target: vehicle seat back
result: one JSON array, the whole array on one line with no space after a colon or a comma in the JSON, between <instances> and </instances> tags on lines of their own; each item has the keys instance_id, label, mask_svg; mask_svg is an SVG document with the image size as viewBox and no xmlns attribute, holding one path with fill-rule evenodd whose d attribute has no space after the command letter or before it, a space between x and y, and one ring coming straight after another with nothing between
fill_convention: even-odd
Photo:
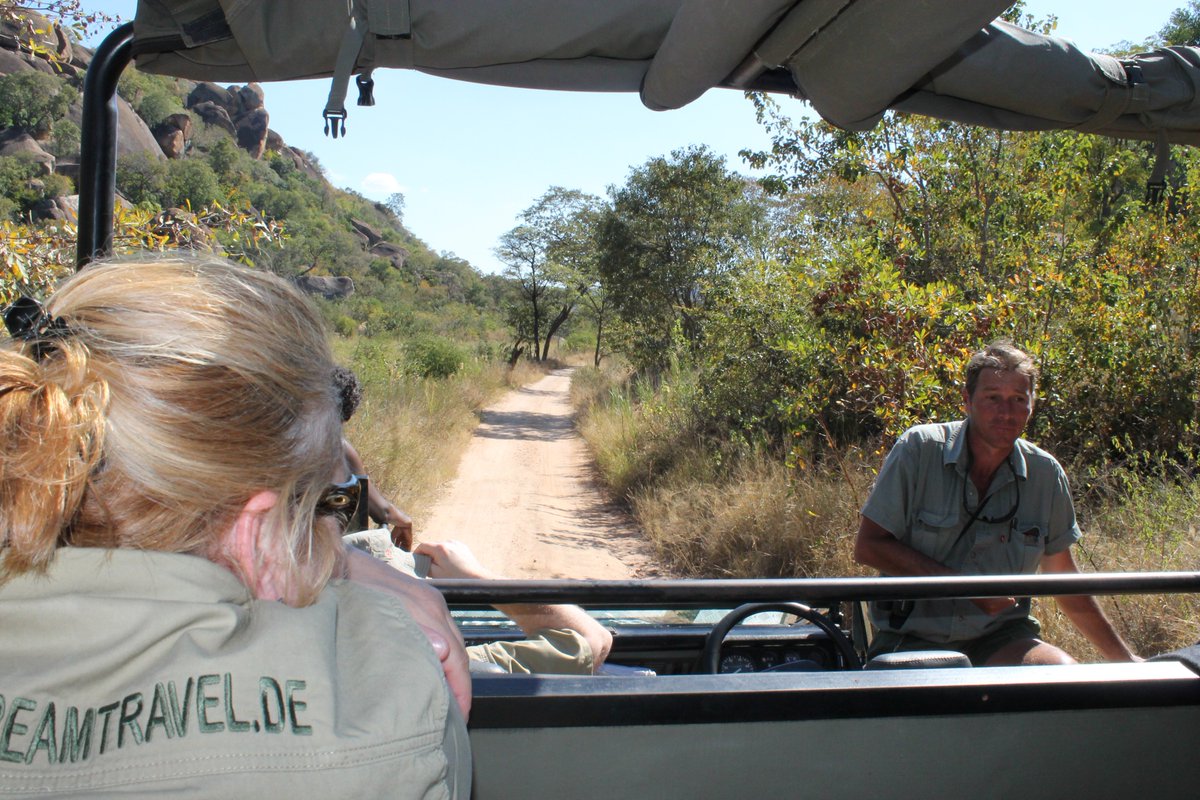
<instances>
[{"instance_id":1,"label":"vehicle seat back","mask_svg":"<svg viewBox=\"0 0 1200 800\"><path fill-rule=\"evenodd\" d=\"M973 666L965 654L956 651L942 650L922 650L920 651L905 651L880 654L870 659L863 668L867 670L944 668L967 667Z\"/></svg>"}]
</instances>

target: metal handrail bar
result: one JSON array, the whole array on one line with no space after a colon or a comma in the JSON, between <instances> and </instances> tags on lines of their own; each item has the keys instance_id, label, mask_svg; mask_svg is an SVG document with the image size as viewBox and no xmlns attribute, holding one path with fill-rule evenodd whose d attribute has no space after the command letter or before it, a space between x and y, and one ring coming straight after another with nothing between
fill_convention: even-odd
<instances>
[{"instance_id":1,"label":"metal handrail bar","mask_svg":"<svg viewBox=\"0 0 1200 800\"><path fill-rule=\"evenodd\" d=\"M946 598L1065 595L1106 595L1200 593L1200 572L1141 572L1137 573L1110 573L943 577L863 577L796 579L632 580L432 580L450 605L477 605L517 602L584 604L590 607L675 608L799 599L812 604L858 601Z\"/></svg>"}]
</instances>

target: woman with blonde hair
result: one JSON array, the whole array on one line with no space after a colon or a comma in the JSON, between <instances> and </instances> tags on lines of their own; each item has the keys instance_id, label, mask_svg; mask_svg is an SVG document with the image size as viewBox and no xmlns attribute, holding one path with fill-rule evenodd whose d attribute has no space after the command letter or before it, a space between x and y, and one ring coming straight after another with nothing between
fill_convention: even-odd
<instances>
[{"instance_id":1,"label":"woman with blonde hair","mask_svg":"<svg viewBox=\"0 0 1200 800\"><path fill-rule=\"evenodd\" d=\"M365 499L364 483L345 468L334 366L320 318L293 286L272 275L217 260L166 260L91 265L58 288L44 311L31 299L18 300L4 315L12 338L0 352L0 794L252 796L385 797L452 797L469 795L469 760L463 716L470 698L461 648L437 592L343 549L341 534Z\"/></svg>"}]
</instances>

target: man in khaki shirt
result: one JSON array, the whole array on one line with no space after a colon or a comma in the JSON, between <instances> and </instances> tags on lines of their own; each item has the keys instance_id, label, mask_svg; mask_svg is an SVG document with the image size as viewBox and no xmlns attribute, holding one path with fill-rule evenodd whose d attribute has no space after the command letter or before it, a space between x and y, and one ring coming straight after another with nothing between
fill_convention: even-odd
<instances>
[{"instance_id":1,"label":"man in khaki shirt","mask_svg":"<svg viewBox=\"0 0 1200 800\"><path fill-rule=\"evenodd\" d=\"M1037 371L1031 358L1008 342L996 342L975 355L968 363L963 398L967 415L965 421L914 426L903 434L889 453L863 510L854 552L857 560L892 576L938 576L1078 571L1069 549L1080 537L1065 473L1053 456L1021 438L1034 406ZM1040 625L1030 614L1030 599L1008 597L873 604L872 621L878 632L871 644L871 654L900 650L951 649L965 653L975 665L1074 663L1072 656L1039 638ZM1064 612L1105 657L1114 660L1137 660L1092 596L1064 596L1056 599Z\"/></svg>"}]
</instances>

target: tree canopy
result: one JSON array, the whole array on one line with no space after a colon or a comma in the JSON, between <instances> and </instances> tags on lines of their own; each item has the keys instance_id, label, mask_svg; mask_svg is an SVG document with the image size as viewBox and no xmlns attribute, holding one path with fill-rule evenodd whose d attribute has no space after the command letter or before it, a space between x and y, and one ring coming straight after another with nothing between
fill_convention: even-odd
<instances>
[{"instance_id":1,"label":"tree canopy","mask_svg":"<svg viewBox=\"0 0 1200 800\"><path fill-rule=\"evenodd\" d=\"M599 271L617 314L627 325L630 353L644 365L662 364L678 335L693 349L701 344L702 328L699 312L707 292L731 273L742 243L749 237L758 210L746 200L744 181L726 167L724 159L704 147L690 147L650 160L632 171L624 186L611 190L611 204L598 223Z\"/></svg>"},{"instance_id":2,"label":"tree canopy","mask_svg":"<svg viewBox=\"0 0 1200 800\"><path fill-rule=\"evenodd\" d=\"M1188 5L1175 10L1171 15L1167 23L1159 32L1158 36L1162 44L1169 45L1188 45L1193 46L1200 45L1200 0L1189 0Z\"/></svg>"},{"instance_id":3,"label":"tree canopy","mask_svg":"<svg viewBox=\"0 0 1200 800\"><path fill-rule=\"evenodd\" d=\"M553 186L519 215L519 224L503 236L496 250L497 255L506 266L506 276L513 280L517 297L509 313L510 323L514 329L518 348L525 341L533 346L532 355L541 360L548 358L551 340L568 321L580 300L591 291L597 282L595 233L601 202L597 197L576 190Z\"/></svg>"}]
</instances>

